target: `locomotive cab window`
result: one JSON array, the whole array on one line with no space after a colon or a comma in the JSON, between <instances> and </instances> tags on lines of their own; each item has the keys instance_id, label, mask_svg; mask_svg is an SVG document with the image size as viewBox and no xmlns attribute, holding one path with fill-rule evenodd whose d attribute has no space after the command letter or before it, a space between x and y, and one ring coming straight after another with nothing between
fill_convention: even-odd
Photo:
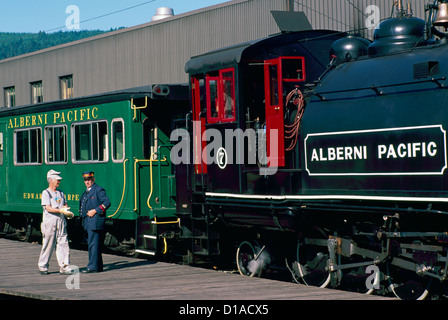
<instances>
[{"instance_id":1,"label":"locomotive cab window","mask_svg":"<svg viewBox=\"0 0 448 320\"><path fill-rule=\"evenodd\" d=\"M282 80L288 82L301 81L305 81L305 73L304 58L300 57L283 57L281 61L282 61L281 65L282 69Z\"/></svg>"},{"instance_id":2,"label":"locomotive cab window","mask_svg":"<svg viewBox=\"0 0 448 320\"><path fill-rule=\"evenodd\" d=\"M73 124L72 129L72 151L73 162L108 162L108 140L107 121L98 121L96 122Z\"/></svg>"},{"instance_id":3,"label":"locomotive cab window","mask_svg":"<svg viewBox=\"0 0 448 320\"><path fill-rule=\"evenodd\" d=\"M42 154L41 150L42 132L41 128L29 128L31 129L18 130L14 131L14 161L15 165L38 165L42 164Z\"/></svg>"},{"instance_id":4,"label":"locomotive cab window","mask_svg":"<svg viewBox=\"0 0 448 320\"><path fill-rule=\"evenodd\" d=\"M220 70L217 72L207 74L206 80L207 112L207 123L228 122L235 121L235 76L233 67L226 69Z\"/></svg>"},{"instance_id":5,"label":"locomotive cab window","mask_svg":"<svg viewBox=\"0 0 448 320\"><path fill-rule=\"evenodd\" d=\"M269 93L269 97L270 105L278 105L279 103L279 89L278 82L279 84L278 73L278 66L277 64L273 64L268 67L269 69L269 89L270 87Z\"/></svg>"},{"instance_id":6,"label":"locomotive cab window","mask_svg":"<svg viewBox=\"0 0 448 320\"><path fill-rule=\"evenodd\" d=\"M234 71L235 70L231 69L219 72L222 79L223 103L223 118L227 121L235 121L235 88Z\"/></svg>"},{"instance_id":7,"label":"locomotive cab window","mask_svg":"<svg viewBox=\"0 0 448 320\"><path fill-rule=\"evenodd\" d=\"M67 163L67 126L50 126L45 128L45 160L47 164L63 164Z\"/></svg>"},{"instance_id":8,"label":"locomotive cab window","mask_svg":"<svg viewBox=\"0 0 448 320\"><path fill-rule=\"evenodd\" d=\"M208 75L206 79L207 101L207 108L208 122L211 123L218 122L220 121L219 114L219 110L218 89L219 77L212 77Z\"/></svg>"}]
</instances>

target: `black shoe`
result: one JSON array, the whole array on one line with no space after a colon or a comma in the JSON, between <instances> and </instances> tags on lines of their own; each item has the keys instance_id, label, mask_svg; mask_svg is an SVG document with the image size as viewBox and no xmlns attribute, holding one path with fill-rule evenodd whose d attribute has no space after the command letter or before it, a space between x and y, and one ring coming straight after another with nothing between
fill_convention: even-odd
<instances>
[{"instance_id":1,"label":"black shoe","mask_svg":"<svg viewBox=\"0 0 448 320\"><path fill-rule=\"evenodd\" d=\"M97 270L85 269L81 271L83 272L81 273L97 273L98 271Z\"/></svg>"}]
</instances>

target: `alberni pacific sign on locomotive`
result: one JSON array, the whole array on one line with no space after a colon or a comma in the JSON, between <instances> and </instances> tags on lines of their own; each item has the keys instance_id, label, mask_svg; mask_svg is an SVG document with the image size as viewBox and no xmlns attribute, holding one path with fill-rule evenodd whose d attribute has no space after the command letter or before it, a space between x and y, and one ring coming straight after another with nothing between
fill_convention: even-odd
<instances>
[{"instance_id":1,"label":"alberni pacific sign on locomotive","mask_svg":"<svg viewBox=\"0 0 448 320\"><path fill-rule=\"evenodd\" d=\"M309 174L314 176L323 175L408 175L442 175L447 166L446 141L446 132L441 125L410 127L338 132L308 134L305 140L305 153L306 169Z\"/></svg>"}]
</instances>

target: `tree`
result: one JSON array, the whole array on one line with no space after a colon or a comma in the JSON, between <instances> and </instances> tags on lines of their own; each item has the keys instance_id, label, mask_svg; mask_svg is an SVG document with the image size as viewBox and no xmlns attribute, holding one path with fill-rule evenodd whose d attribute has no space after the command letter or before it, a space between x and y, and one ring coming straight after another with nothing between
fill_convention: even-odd
<instances>
[{"instance_id":1,"label":"tree","mask_svg":"<svg viewBox=\"0 0 448 320\"><path fill-rule=\"evenodd\" d=\"M116 29L112 29L109 31L94 30L90 31L61 31L53 33L47 33L43 31L36 33L8 33L0 32L0 60L36 51L66 43L71 42L105 33L108 32L118 30Z\"/></svg>"}]
</instances>

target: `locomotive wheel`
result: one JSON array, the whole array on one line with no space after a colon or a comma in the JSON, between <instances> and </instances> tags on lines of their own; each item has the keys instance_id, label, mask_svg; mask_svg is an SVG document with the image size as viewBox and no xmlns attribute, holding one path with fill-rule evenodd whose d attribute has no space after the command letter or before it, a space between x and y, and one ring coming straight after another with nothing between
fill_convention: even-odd
<instances>
[{"instance_id":1,"label":"locomotive wheel","mask_svg":"<svg viewBox=\"0 0 448 320\"><path fill-rule=\"evenodd\" d=\"M305 237L300 237L297 246L297 268L299 276L306 285L311 286L315 286L323 288L328 287L331 283L332 275L328 268L328 264L329 254L327 244L328 235L319 227L314 227L314 232L313 232Z\"/></svg>"},{"instance_id":2,"label":"locomotive wheel","mask_svg":"<svg viewBox=\"0 0 448 320\"><path fill-rule=\"evenodd\" d=\"M237 250L236 257L237 265L239 273L242 275L253 277L261 277L262 272L263 270L263 266L255 263L255 258L261 249L257 242L254 241L253 243L246 241L242 241Z\"/></svg>"},{"instance_id":3,"label":"locomotive wheel","mask_svg":"<svg viewBox=\"0 0 448 320\"><path fill-rule=\"evenodd\" d=\"M404 300L423 300L427 298L429 294L429 290L431 285L432 279L428 277L421 276L409 270L402 269L398 267L387 264L386 267L386 274L389 279L390 287L393 292L397 298Z\"/></svg>"},{"instance_id":4,"label":"locomotive wheel","mask_svg":"<svg viewBox=\"0 0 448 320\"><path fill-rule=\"evenodd\" d=\"M370 288L366 285L366 281L371 277L371 274L366 273L366 267L357 267L359 268L348 269L342 270L342 277L341 284L343 288L347 290L352 292L356 292L371 295L375 290L375 288ZM345 258L343 264L364 262L368 260L356 255L354 258Z\"/></svg>"}]
</instances>

